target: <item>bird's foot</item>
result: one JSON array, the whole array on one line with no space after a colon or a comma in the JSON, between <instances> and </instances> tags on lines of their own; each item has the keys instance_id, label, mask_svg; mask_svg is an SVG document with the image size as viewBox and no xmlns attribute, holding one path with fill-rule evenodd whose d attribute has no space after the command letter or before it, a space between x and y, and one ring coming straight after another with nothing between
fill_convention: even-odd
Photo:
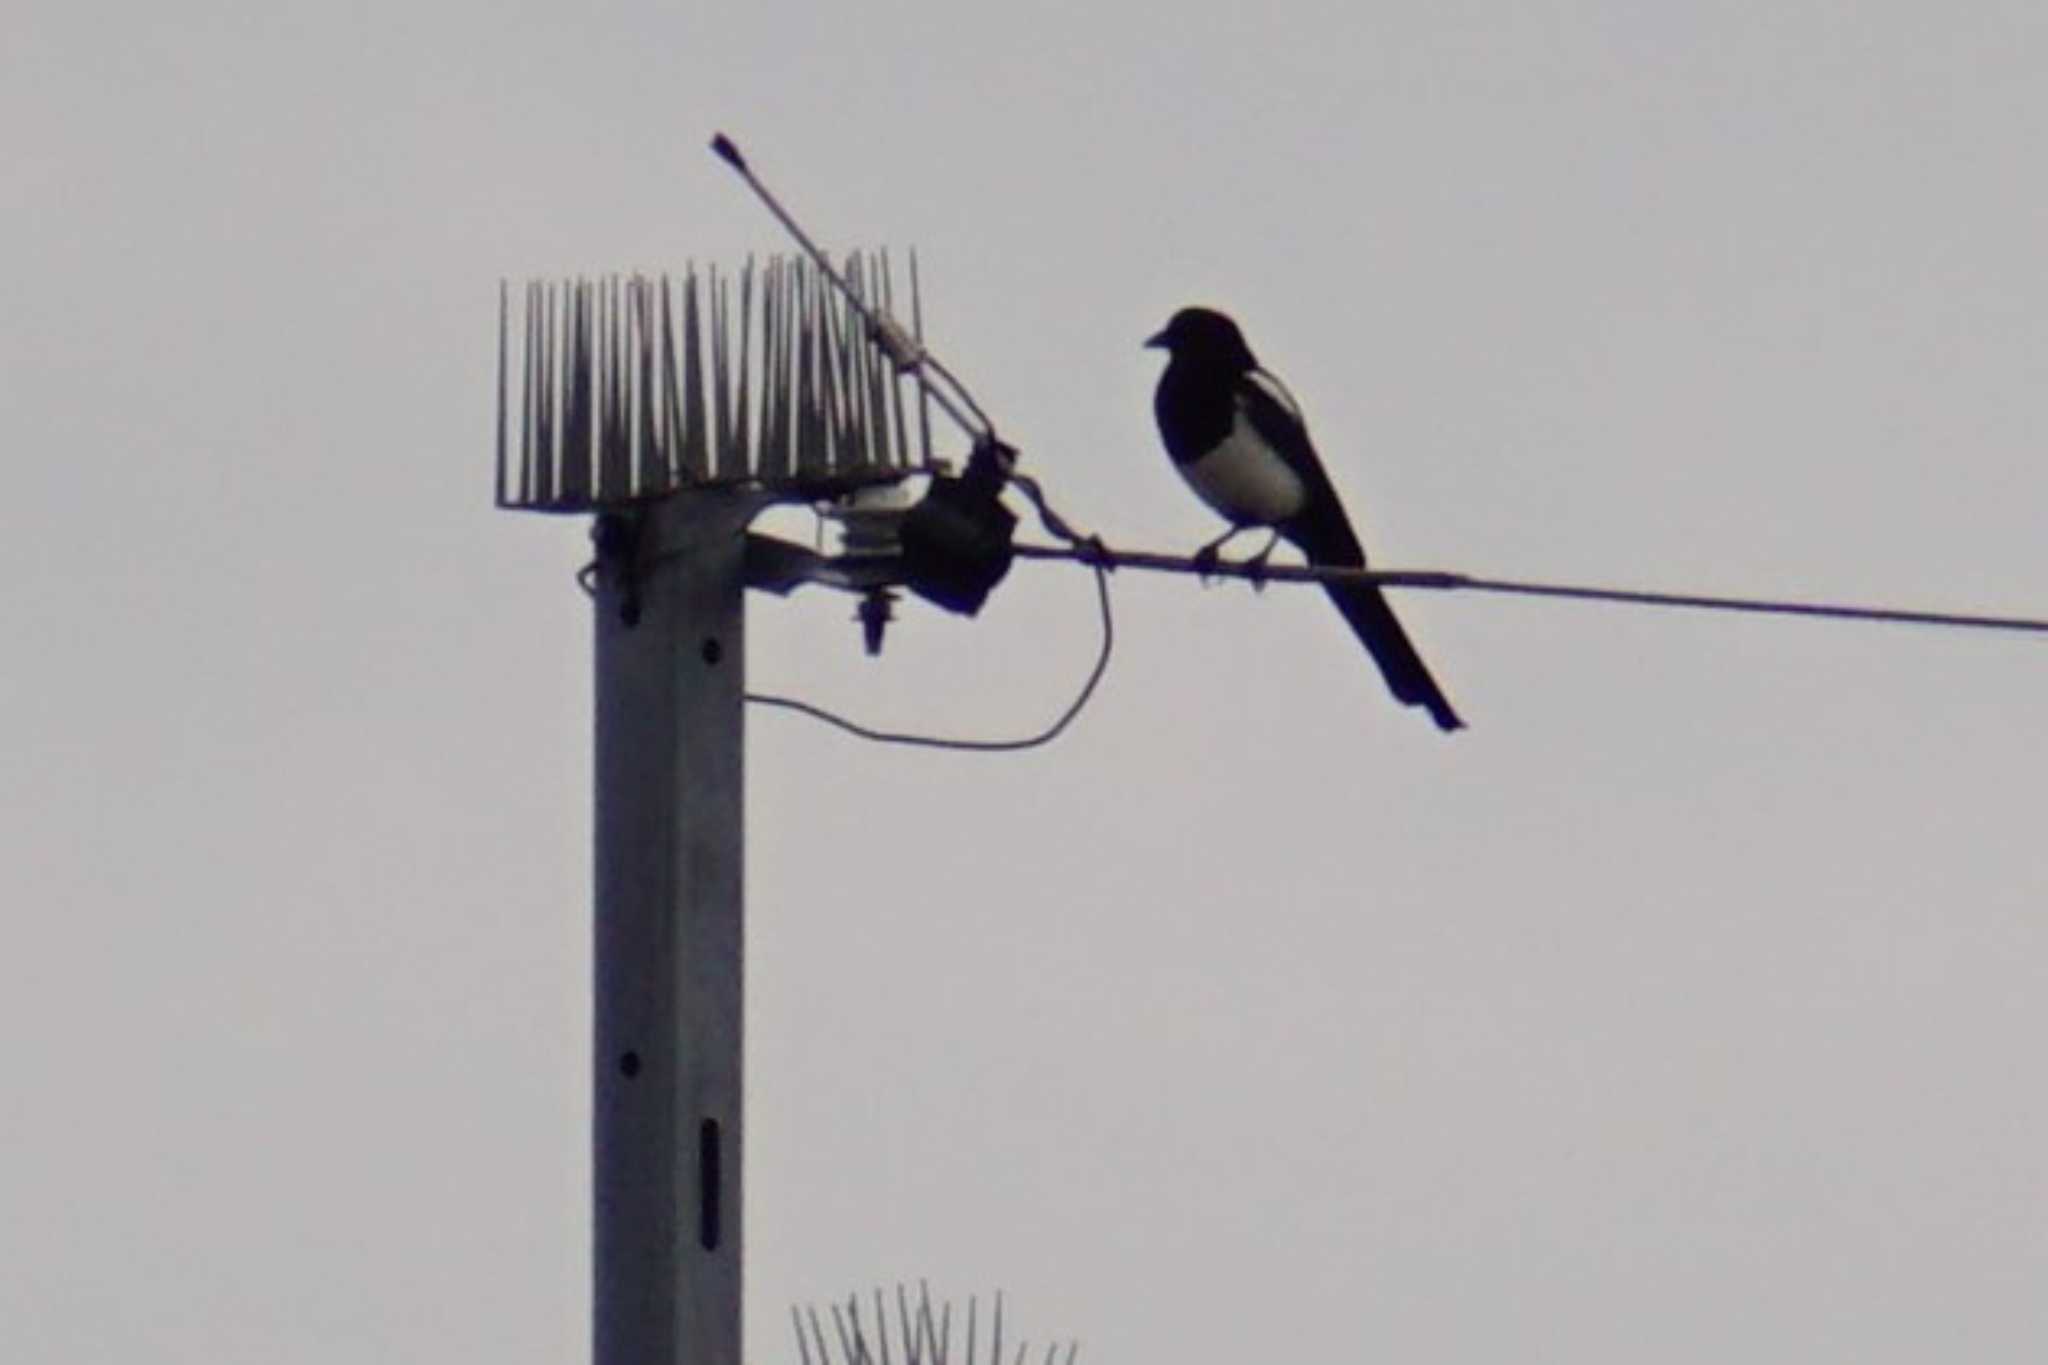
<instances>
[{"instance_id":1,"label":"bird's foot","mask_svg":"<svg viewBox=\"0 0 2048 1365\"><path fill-rule=\"evenodd\" d=\"M1243 573L1256 593L1263 593L1269 580L1267 575L1268 563L1275 547L1270 541L1266 547L1242 563Z\"/></svg>"},{"instance_id":2,"label":"bird's foot","mask_svg":"<svg viewBox=\"0 0 2048 1365\"><path fill-rule=\"evenodd\" d=\"M1220 543L1212 543L1199 548L1192 557L1194 568L1203 586L1209 586L1216 573L1220 560Z\"/></svg>"}]
</instances>

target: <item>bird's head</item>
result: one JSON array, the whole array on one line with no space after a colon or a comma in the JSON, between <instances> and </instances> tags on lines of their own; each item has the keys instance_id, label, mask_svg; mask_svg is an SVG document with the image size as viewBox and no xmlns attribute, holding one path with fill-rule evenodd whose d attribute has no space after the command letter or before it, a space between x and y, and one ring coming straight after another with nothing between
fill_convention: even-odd
<instances>
[{"instance_id":1,"label":"bird's head","mask_svg":"<svg viewBox=\"0 0 2048 1365\"><path fill-rule=\"evenodd\" d=\"M1235 322L1223 313L1203 307L1186 307L1175 313L1165 328L1147 340L1146 346L1166 349L1172 357L1240 372L1255 367L1256 361Z\"/></svg>"}]
</instances>

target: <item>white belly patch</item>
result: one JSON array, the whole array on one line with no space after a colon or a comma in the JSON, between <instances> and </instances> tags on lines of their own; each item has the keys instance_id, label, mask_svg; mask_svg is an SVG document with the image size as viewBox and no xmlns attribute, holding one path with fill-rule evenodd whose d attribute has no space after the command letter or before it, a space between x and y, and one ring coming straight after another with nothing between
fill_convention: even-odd
<instances>
[{"instance_id":1,"label":"white belly patch","mask_svg":"<svg viewBox=\"0 0 2048 1365\"><path fill-rule=\"evenodd\" d=\"M1300 478L1239 416L1229 436L1201 459L1179 466L1181 474L1202 499L1228 520L1242 524L1271 525L1288 519L1302 510L1306 491Z\"/></svg>"}]
</instances>

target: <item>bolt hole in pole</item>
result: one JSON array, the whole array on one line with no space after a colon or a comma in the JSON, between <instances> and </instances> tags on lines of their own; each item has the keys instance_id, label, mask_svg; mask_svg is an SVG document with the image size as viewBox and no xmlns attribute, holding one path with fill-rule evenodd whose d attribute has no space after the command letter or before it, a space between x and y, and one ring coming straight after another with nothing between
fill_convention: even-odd
<instances>
[{"instance_id":1,"label":"bolt hole in pole","mask_svg":"<svg viewBox=\"0 0 2048 1365\"><path fill-rule=\"evenodd\" d=\"M701 648L701 655L706 665L715 666L722 660L722 647L719 641L714 637L707 637L703 642Z\"/></svg>"},{"instance_id":2,"label":"bolt hole in pole","mask_svg":"<svg viewBox=\"0 0 2048 1365\"><path fill-rule=\"evenodd\" d=\"M700 1124L699 1145L699 1238L701 1246L707 1251L716 1251L720 1241L721 1203L721 1160L720 1127L716 1120L707 1118Z\"/></svg>"},{"instance_id":3,"label":"bolt hole in pole","mask_svg":"<svg viewBox=\"0 0 2048 1365\"><path fill-rule=\"evenodd\" d=\"M629 1050L621 1054L618 1063L619 1072L628 1079L636 1077L641 1069L641 1060L638 1052Z\"/></svg>"}]
</instances>

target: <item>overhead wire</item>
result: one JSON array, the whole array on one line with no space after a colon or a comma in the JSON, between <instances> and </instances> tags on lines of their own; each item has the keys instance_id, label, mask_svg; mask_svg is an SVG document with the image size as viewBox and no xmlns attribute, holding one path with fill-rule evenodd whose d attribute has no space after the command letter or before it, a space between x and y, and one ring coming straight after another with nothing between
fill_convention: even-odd
<instances>
[{"instance_id":1,"label":"overhead wire","mask_svg":"<svg viewBox=\"0 0 2048 1365\"><path fill-rule=\"evenodd\" d=\"M1179 573L1267 582L1307 583L1362 582L1395 589L1458 591L1603 602L1639 606L1749 613L2027 633L2048 633L2048 617L1955 612L1744 596L1671 592L1502 578L1447 571L1279 565L1239 561L1199 562L1192 557L1113 549L1095 541L1061 546L1021 544L1012 547L1017 558L1078 561L1093 567Z\"/></svg>"},{"instance_id":2,"label":"overhead wire","mask_svg":"<svg viewBox=\"0 0 2048 1365\"><path fill-rule=\"evenodd\" d=\"M1114 631L1107 576L1119 568L1245 579L1262 588L1266 582L1365 582L1387 588L1469 592L1601 602L1648 607L1763 614L2013 632L2048 633L2048 618L1949 612L1758 597L1672 592L1511 579L1435 570L1378 570L1362 567L1268 565L1263 558L1236 562L1112 549L1098 536L1082 534L1050 506L1039 482L1005 462L1006 481L1033 505L1041 524L1059 545L1014 544L1016 558L1076 561L1089 567L1095 575L1102 631L1100 652L1078 695L1052 724L1031 736L1001 740L963 739L869 727L809 702L777 694L745 693L749 703L795 712L871 742L970 752L1015 752L1045 745L1062 734L1093 696L1113 653ZM923 401L934 402L978 443L996 443L994 424L962 381L920 342L850 288L823 252L753 172L732 140L720 133L712 139L712 150L735 169L841 294L845 295L867 323L870 340L888 352L900 373L911 373ZM930 383L926 372L935 373L945 387Z\"/></svg>"}]
</instances>

